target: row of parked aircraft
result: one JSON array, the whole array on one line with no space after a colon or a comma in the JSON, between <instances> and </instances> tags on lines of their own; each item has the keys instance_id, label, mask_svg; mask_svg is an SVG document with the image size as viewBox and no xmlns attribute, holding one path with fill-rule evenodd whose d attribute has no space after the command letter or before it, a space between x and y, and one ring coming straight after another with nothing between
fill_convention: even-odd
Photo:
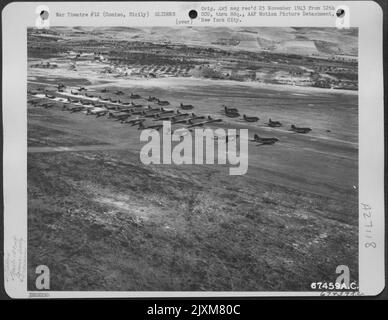
<instances>
[{"instance_id":1,"label":"row of parked aircraft","mask_svg":"<svg viewBox=\"0 0 388 320\"><path fill-rule=\"evenodd\" d=\"M237 108L231 108L224 105L223 107L223 111L225 115L232 118L236 118L240 116L240 114ZM311 131L313 129L306 127L298 127L293 124L291 126L291 131L297 132L298 133L305 134ZM248 116L244 114L242 119L248 122L256 122L261 119L258 118L260 117L252 116ZM268 123L266 124L270 127L274 128L278 127L282 127L282 123L278 121L274 121L270 118Z\"/></svg>"},{"instance_id":2,"label":"row of parked aircraft","mask_svg":"<svg viewBox=\"0 0 388 320\"><path fill-rule=\"evenodd\" d=\"M107 115L108 117L134 126L138 125L138 129L153 129L160 130L163 125L154 121L170 120L172 124L186 124L187 128L202 127L214 123L221 122L224 120L215 118L202 116L177 110L163 108L163 106L168 106L170 102L151 96L143 99L149 102L154 102L158 107L145 106L131 102L122 101L111 97L107 98L101 96L97 96L87 93L87 88L81 87L76 90L69 90L73 96L79 96L83 95L89 98L98 98L94 100L70 97L60 97L63 103L63 109L73 112L78 112L83 111L88 115L94 115L98 117ZM274 137L270 138L263 138L255 134L251 141L261 144L272 145L280 140ZM225 115L232 118L240 117L239 109L223 106ZM307 133L311 131L311 128L304 128L291 125L291 130L300 133ZM283 126L281 122L270 119L267 125L274 128ZM248 122L256 122L260 119L255 116L248 116L244 114L242 119ZM193 105L180 103L179 109L186 111L194 109ZM105 88L100 92L105 93L110 92L116 95L125 95L122 90L109 91ZM60 98L52 94L46 92L45 97L51 100ZM131 93L130 98L134 100L143 98L140 95ZM53 107L56 103L44 103L39 105L48 108ZM58 92L63 94L65 86L60 84L58 86ZM34 100L31 103L36 106L38 101ZM150 117L154 123L148 124ZM138 116L134 119L130 119L134 115Z\"/></svg>"}]
</instances>

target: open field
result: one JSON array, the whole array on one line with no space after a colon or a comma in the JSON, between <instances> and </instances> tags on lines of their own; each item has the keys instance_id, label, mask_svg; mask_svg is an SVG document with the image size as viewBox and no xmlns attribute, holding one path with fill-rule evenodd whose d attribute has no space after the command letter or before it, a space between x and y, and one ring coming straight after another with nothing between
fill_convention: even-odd
<instances>
[{"instance_id":1,"label":"open field","mask_svg":"<svg viewBox=\"0 0 388 320\"><path fill-rule=\"evenodd\" d=\"M227 86L218 84L209 85L171 86L167 80L164 86L120 86L120 82L87 87L89 93L105 88L122 90L126 97L130 91L144 96L153 95L169 100L172 106L178 106L180 102L195 104L195 111L224 118L224 127L248 127L250 136L254 134L277 136L281 140L273 146L259 146L249 143L249 172L242 176L229 176L226 165L142 165L138 152L142 146L137 128L110 119L62 111L60 105L49 109L28 106L29 146L28 163L30 287L34 278L32 265L47 264L51 270L53 290L307 290L312 281L334 281L335 267L340 264L349 265L353 279L357 279L358 237L357 180L357 95L313 90L297 91L268 87ZM241 113L254 114L262 119L258 123L250 124L223 116L220 112L223 103L238 107ZM291 123L311 126L314 130L308 135L299 135L288 130ZM269 117L282 121L286 127L277 129L264 126ZM30 88L40 86L31 82Z\"/></svg>"}]
</instances>

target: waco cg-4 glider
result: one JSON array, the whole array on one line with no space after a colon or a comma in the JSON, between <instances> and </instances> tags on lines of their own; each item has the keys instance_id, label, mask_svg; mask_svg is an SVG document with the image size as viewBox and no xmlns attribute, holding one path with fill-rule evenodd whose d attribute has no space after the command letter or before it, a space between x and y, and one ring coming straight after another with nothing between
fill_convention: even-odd
<instances>
[{"instance_id":1,"label":"waco cg-4 glider","mask_svg":"<svg viewBox=\"0 0 388 320\"><path fill-rule=\"evenodd\" d=\"M181 114L177 115L173 118L172 119L172 124L177 124L181 123L185 124L189 122L189 120L201 119L205 119L205 117L203 116L197 116L196 114L192 113L190 114Z\"/></svg>"},{"instance_id":2,"label":"waco cg-4 glider","mask_svg":"<svg viewBox=\"0 0 388 320\"><path fill-rule=\"evenodd\" d=\"M222 122L222 119L213 119L212 117L208 116L207 120L201 122L193 123L191 118L188 122L190 125L187 127L190 128L194 127L203 126L209 124L218 122Z\"/></svg>"},{"instance_id":3,"label":"waco cg-4 glider","mask_svg":"<svg viewBox=\"0 0 388 320\"><path fill-rule=\"evenodd\" d=\"M194 108L194 106L189 104L186 105L182 103L180 103L180 108L183 110L190 110Z\"/></svg>"},{"instance_id":4,"label":"waco cg-4 glider","mask_svg":"<svg viewBox=\"0 0 388 320\"><path fill-rule=\"evenodd\" d=\"M143 121L139 123L138 131L139 130L150 129L154 129L158 131L159 130L163 127L163 124L156 124L144 125L145 121Z\"/></svg>"},{"instance_id":5,"label":"waco cg-4 glider","mask_svg":"<svg viewBox=\"0 0 388 320\"><path fill-rule=\"evenodd\" d=\"M253 139L251 141L258 143L260 144L258 145L272 145L279 141L279 139L274 137L270 138L265 138L258 136L260 135L255 134Z\"/></svg>"},{"instance_id":6,"label":"waco cg-4 glider","mask_svg":"<svg viewBox=\"0 0 388 320\"><path fill-rule=\"evenodd\" d=\"M170 102L166 100L163 100L157 99L157 104L161 106L165 106L170 105Z\"/></svg>"},{"instance_id":7,"label":"waco cg-4 glider","mask_svg":"<svg viewBox=\"0 0 388 320\"><path fill-rule=\"evenodd\" d=\"M231 118L235 118L240 116L239 112L237 108L230 108L224 105L223 108L224 106L224 111L226 116Z\"/></svg>"},{"instance_id":8,"label":"waco cg-4 glider","mask_svg":"<svg viewBox=\"0 0 388 320\"><path fill-rule=\"evenodd\" d=\"M272 121L272 120L270 117L268 124L269 127L281 127L282 125L282 123L278 121Z\"/></svg>"},{"instance_id":9,"label":"waco cg-4 glider","mask_svg":"<svg viewBox=\"0 0 388 320\"><path fill-rule=\"evenodd\" d=\"M244 114L243 116L243 120L247 121L248 122L257 122L259 119L259 117L253 116L248 116Z\"/></svg>"},{"instance_id":10,"label":"waco cg-4 glider","mask_svg":"<svg viewBox=\"0 0 388 320\"><path fill-rule=\"evenodd\" d=\"M96 107L88 109L86 114L89 115L96 115L98 117L104 115L108 113L108 109L104 106L96 106Z\"/></svg>"},{"instance_id":11,"label":"waco cg-4 glider","mask_svg":"<svg viewBox=\"0 0 388 320\"><path fill-rule=\"evenodd\" d=\"M296 127L295 125L291 125L291 130L297 133L305 134L310 132L313 129L306 127Z\"/></svg>"}]
</instances>

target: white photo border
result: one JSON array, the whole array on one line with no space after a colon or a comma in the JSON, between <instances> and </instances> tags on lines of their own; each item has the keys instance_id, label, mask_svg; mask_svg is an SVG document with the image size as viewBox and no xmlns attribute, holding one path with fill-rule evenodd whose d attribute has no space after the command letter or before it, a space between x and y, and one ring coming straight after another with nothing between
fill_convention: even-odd
<instances>
[{"instance_id":1,"label":"white photo border","mask_svg":"<svg viewBox=\"0 0 388 320\"><path fill-rule=\"evenodd\" d=\"M202 297L319 296L323 293L314 291L298 292L170 292L154 291L148 292L138 291L134 292L118 291L111 292L77 291L27 291L27 114L26 110L27 100L27 28L35 25L37 6L43 4L49 7L52 14L57 11L104 10L114 9L127 11L141 8L150 12L159 11L177 11L179 16L186 16L189 10L207 6L231 5L231 2L43 2L14 2L7 5L2 12L3 62L3 135L4 139L3 154L4 222L4 283L7 294L13 298L42 297L58 298L105 297ZM359 278L360 294L369 296L379 294L385 287L384 234L384 142L383 57L383 13L381 8L375 1L314 1L314 5L331 5L337 7L343 4L350 8L350 27L358 27L359 55L359 238ZM175 26L176 17L168 18L154 17L150 19L133 18L131 24L113 18L89 19L77 18L59 19L50 14L50 26ZM273 17L247 18L244 24L239 25L259 27L310 27L335 27L335 18L328 16L279 19ZM373 227L373 240L376 244L376 248L366 247L364 212L361 208L367 204L371 209ZM263 5L285 6L298 5L308 5L309 1L264 1ZM16 277L9 275L9 265L15 257L15 250L18 251L20 274ZM253 4L248 1L238 1L238 5ZM201 23L196 26L211 26L211 24ZM254 5L261 4L255 0ZM217 26L230 25L226 23Z\"/></svg>"}]
</instances>

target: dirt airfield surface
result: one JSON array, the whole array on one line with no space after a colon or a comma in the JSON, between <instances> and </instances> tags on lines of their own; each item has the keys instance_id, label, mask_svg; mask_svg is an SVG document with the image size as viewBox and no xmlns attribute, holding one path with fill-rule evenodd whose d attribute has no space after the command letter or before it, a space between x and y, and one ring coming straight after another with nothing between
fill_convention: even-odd
<instances>
[{"instance_id":1,"label":"dirt airfield surface","mask_svg":"<svg viewBox=\"0 0 388 320\"><path fill-rule=\"evenodd\" d=\"M191 80L161 79L150 83L115 81L104 83L92 82L83 86L91 93L107 88L124 92L124 98L133 93L146 97L152 95L171 102L170 109L182 103L195 105L193 112L223 119L222 128L248 128L250 139L255 135L279 138L279 143L263 146L249 141L249 167L246 175L230 177L227 165L145 165L140 162L139 152L144 143L139 140L140 132L137 128L111 119L61 110L60 104L49 109L28 105L28 238L29 288L34 288L35 266L45 263L51 270L51 290L205 291L308 291L312 282L335 281L337 265L349 265L352 281L358 278L358 111L356 94L332 90L279 88L275 86L252 86L244 84L205 80ZM54 89L48 84L61 82L62 78L46 79L42 76L30 78L29 88L43 87ZM223 104L240 109L241 118L229 119L221 112ZM304 136L290 131L291 124L311 127L312 131ZM260 117L257 123L248 123L241 120L243 114ZM269 128L266 124L269 118L283 123L282 128ZM71 79L65 84L79 88L79 79ZM146 100L133 100L146 105Z\"/></svg>"}]
</instances>

